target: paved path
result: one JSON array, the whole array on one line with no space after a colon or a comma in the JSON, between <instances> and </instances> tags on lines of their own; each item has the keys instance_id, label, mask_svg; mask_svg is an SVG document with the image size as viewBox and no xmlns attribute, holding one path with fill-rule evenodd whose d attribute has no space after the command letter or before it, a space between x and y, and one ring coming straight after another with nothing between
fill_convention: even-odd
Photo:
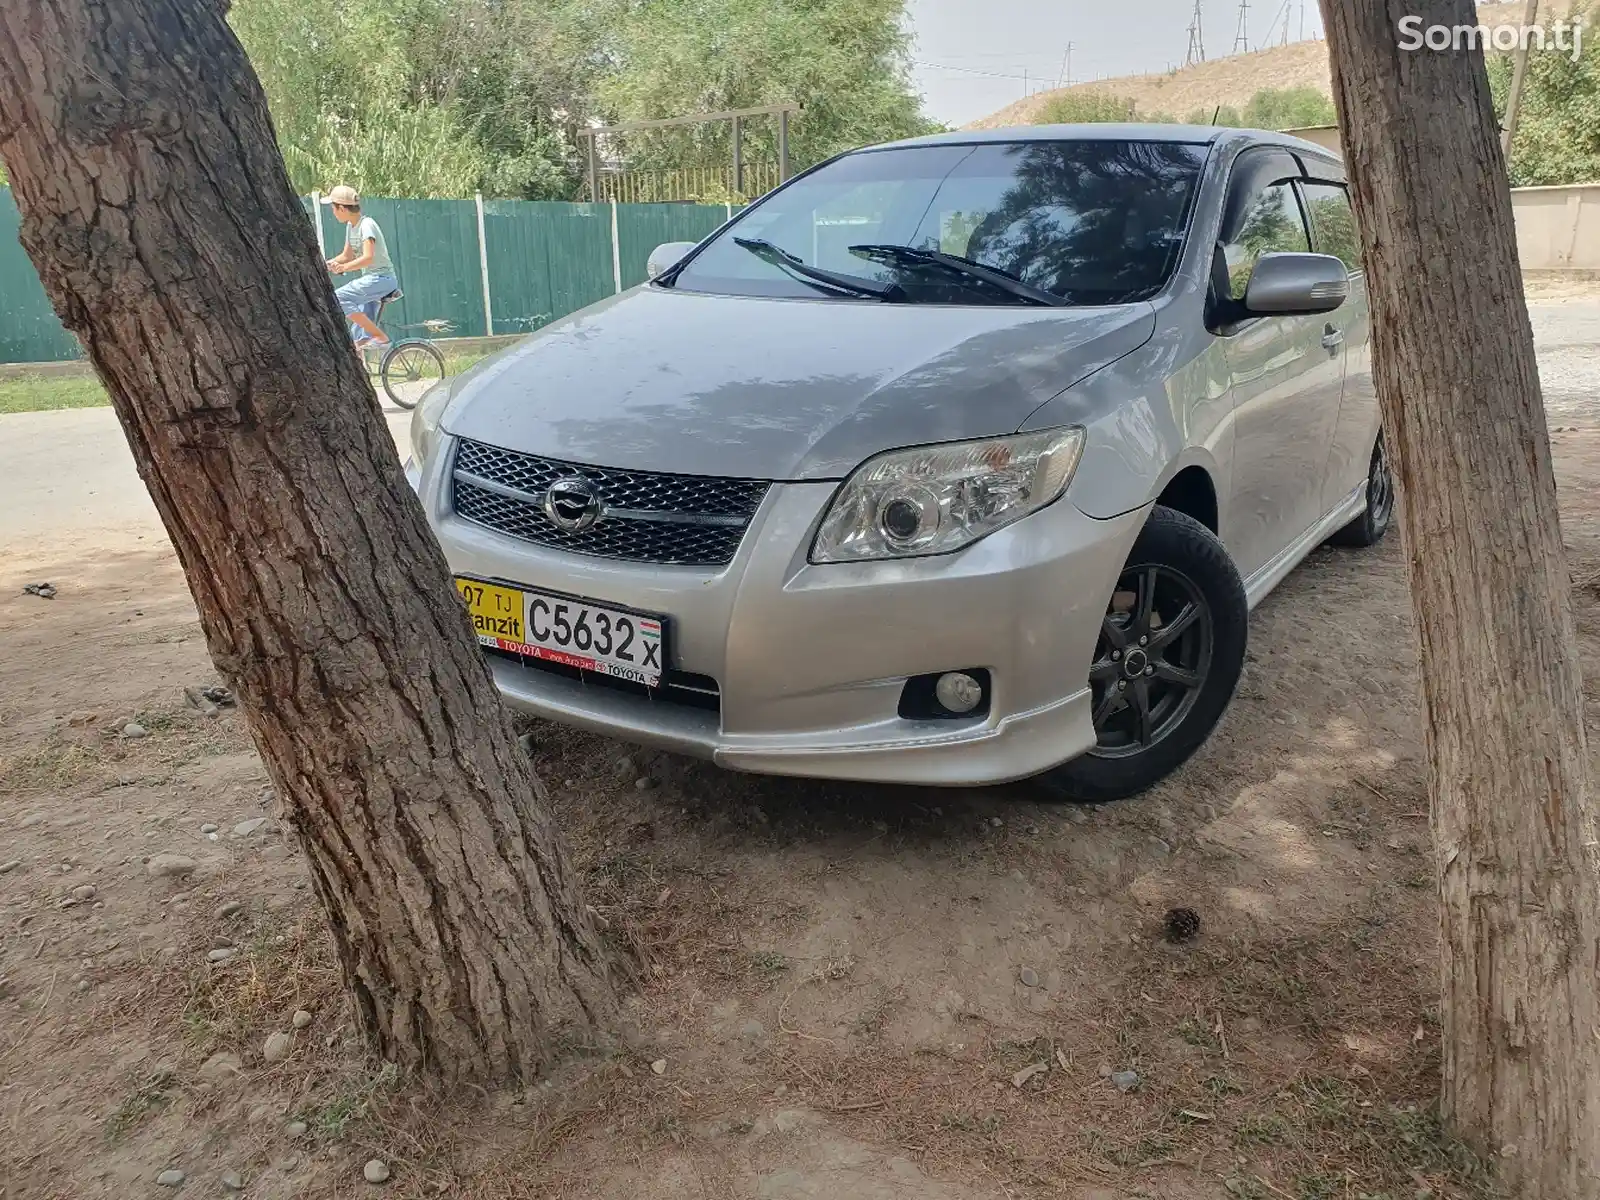
<instances>
[{"instance_id":1,"label":"paved path","mask_svg":"<svg viewBox=\"0 0 1600 1200\"><path fill-rule=\"evenodd\" d=\"M136 470L122 430L110 407L0 415L0 557L21 556L41 562L91 536L130 541L166 537L157 513ZM402 458L409 452L409 412L392 411L384 414Z\"/></svg>"},{"instance_id":2,"label":"paved path","mask_svg":"<svg viewBox=\"0 0 1600 1200\"><path fill-rule=\"evenodd\" d=\"M110 408L0 415L0 561L46 563L72 556L74 549L90 553L95 545L108 548L165 537L158 518L134 466L121 430ZM1569 303L1531 306L1547 406L1552 424L1600 423L1600 303ZM402 456L408 452L409 413L395 411L385 414Z\"/></svg>"}]
</instances>

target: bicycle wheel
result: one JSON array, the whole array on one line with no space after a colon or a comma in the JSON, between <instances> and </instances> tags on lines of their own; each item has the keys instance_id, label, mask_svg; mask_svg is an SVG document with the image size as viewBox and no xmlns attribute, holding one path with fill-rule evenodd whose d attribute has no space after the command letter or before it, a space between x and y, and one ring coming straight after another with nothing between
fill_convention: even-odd
<instances>
[{"instance_id":1,"label":"bicycle wheel","mask_svg":"<svg viewBox=\"0 0 1600 1200\"><path fill-rule=\"evenodd\" d=\"M413 409L430 389L445 378L445 363L442 353L428 341L416 340L394 343L383 357L380 375L384 391L393 403L404 409Z\"/></svg>"}]
</instances>

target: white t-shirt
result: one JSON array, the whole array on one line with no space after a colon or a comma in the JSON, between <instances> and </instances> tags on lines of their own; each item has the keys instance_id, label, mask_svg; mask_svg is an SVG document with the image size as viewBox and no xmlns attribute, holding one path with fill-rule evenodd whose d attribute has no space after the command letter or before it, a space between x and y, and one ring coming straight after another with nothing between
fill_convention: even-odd
<instances>
[{"instance_id":1,"label":"white t-shirt","mask_svg":"<svg viewBox=\"0 0 1600 1200\"><path fill-rule=\"evenodd\" d=\"M375 243L372 262L362 270L362 275L393 275L393 267L387 251L384 235L375 220L369 216L362 216L357 222L347 227L347 247L352 254L358 257L364 252L365 242L370 239Z\"/></svg>"}]
</instances>

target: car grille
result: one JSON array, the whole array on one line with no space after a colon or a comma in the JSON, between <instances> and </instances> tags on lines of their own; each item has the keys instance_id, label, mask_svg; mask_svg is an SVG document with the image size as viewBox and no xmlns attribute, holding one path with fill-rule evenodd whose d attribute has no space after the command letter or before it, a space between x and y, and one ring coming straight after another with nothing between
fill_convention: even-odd
<instances>
[{"instance_id":1,"label":"car grille","mask_svg":"<svg viewBox=\"0 0 1600 1200\"><path fill-rule=\"evenodd\" d=\"M768 482L605 469L538 457L464 440L458 446L452 472L454 511L465 519L528 542L605 558L675 565L721 566L730 562L769 486ZM599 505L599 516L586 528L571 530L559 528L545 513L545 494L554 481L579 478L586 480Z\"/></svg>"}]
</instances>

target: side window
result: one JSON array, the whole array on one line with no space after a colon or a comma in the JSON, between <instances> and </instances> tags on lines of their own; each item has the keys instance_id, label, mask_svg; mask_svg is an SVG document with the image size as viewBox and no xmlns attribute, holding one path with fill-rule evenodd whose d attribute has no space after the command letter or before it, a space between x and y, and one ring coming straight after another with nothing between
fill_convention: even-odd
<instances>
[{"instance_id":1,"label":"side window","mask_svg":"<svg viewBox=\"0 0 1600 1200\"><path fill-rule=\"evenodd\" d=\"M1308 235L1292 181L1284 180L1276 182L1263 181L1245 201L1232 206L1221 241L1227 272L1228 295L1231 300L1242 300L1251 274L1260 255L1271 252L1307 252L1310 248Z\"/></svg>"},{"instance_id":2,"label":"side window","mask_svg":"<svg viewBox=\"0 0 1600 1200\"><path fill-rule=\"evenodd\" d=\"M1335 184L1318 182L1307 182L1302 185L1318 252L1336 256L1342 260L1350 273L1362 271L1359 241L1353 213L1346 188Z\"/></svg>"}]
</instances>

